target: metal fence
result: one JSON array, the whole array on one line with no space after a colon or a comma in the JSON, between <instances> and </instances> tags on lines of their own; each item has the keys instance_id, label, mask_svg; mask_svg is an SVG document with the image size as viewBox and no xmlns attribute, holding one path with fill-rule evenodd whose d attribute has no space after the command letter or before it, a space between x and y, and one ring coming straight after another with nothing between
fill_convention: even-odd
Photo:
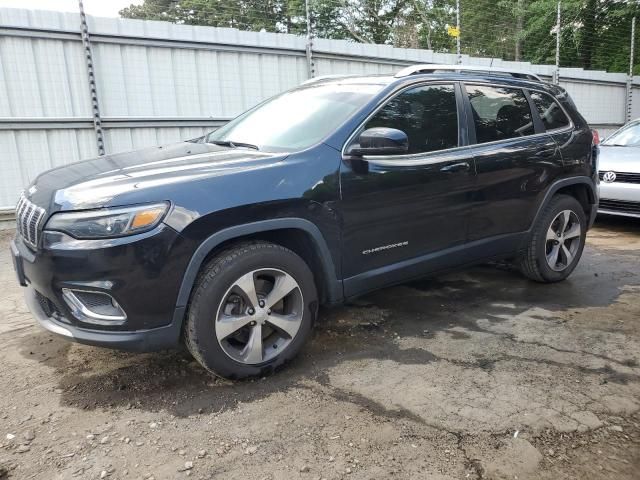
<instances>
[{"instance_id":1,"label":"metal fence","mask_svg":"<svg viewBox=\"0 0 640 480\"><path fill-rule=\"evenodd\" d=\"M551 80L555 75L572 96L589 122L604 135L623 124L629 116L640 116L640 78L623 73L611 73L510 61L501 58L473 57L466 54L462 35L461 53L363 43L346 40L318 38L312 35L300 34L242 31L230 28L183 25L168 22L86 16L86 29L79 14L0 8L0 207L11 208L21 189L43 170L98 155L102 149L108 154L196 137L220 125L263 99L299 84L313 75L352 73L389 73L414 63L456 63L499 66L531 71Z\"/></svg>"}]
</instances>

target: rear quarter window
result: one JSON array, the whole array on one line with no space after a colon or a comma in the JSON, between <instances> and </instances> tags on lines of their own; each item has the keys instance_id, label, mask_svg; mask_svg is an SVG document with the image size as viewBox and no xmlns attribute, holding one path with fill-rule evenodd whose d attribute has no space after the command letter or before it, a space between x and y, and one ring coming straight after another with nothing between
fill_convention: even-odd
<instances>
[{"instance_id":1,"label":"rear quarter window","mask_svg":"<svg viewBox=\"0 0 640 480\"><path fill-rule=\"evenodd\" d=\"M531 91L530 94L531 98L542 121L547 131L566 127L570 125L570 121L556 100L555 100L549 95L541 92Z\"/></svg>"},{"instance_id":2,"label":"rear quarter window","mask_svg":"<svg viewBox=\"0 0 640 480\"><path fill-rule=\"evenodd\" d=\"M535 133L530 106L522 90L517 88L471 85L466 84L465 88L470 102L475 126L477 143L485 143L530 135Z\"/></svg>"}]
</instances>

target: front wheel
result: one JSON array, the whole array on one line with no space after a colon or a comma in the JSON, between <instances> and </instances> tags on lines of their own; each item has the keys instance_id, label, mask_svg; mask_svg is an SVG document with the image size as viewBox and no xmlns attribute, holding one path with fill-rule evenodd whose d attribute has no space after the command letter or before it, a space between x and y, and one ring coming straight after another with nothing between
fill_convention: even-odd
<instances>
[{"instance_id":1,"label":"front wheel","mask_svg":"<svg viewBox=\"0 0 640 480\"><path fill-rule=\"evenodd\" d=\"M520 268L524 275L533 280L545 283L557 282L566 279L576 267L581 257L586 238L586 216L581 204L573 197L565 195L558 195L552 199L545 208L533 230L527 247L520 259Z\"/></svg>"},{"instance_id":2,"label":"front wheel","mask_svg":"<svg viewBox=\"0 0 640 480\"><path fill-rule=\"evenodd\" d=\"M294 357L309 337L318 306L317 295L313 276L306 263L295 253L281 246L265 242L256 242L239 245L218 255L207 264L195 288L189 309L185 331L185 338L188 349L204 368L221 377L236 379L267 374Z\"/></svg>"}]
</instances>

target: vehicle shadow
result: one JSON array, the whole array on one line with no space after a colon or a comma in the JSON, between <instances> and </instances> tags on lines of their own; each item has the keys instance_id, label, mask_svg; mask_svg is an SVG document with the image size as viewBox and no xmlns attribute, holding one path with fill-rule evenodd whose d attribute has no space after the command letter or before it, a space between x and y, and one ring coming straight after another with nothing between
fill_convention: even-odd
<instances>
[{"instance_id":1,"label":"vehicle shadow","mask_svg":"<svg viewBox=\"0 0 640 480\"><path fill-rule=\"evenodd\" d=\"M594 226L600 228L620 233L640 235L640 218L627 217L612 215L599 214L596 218Z\"/></svg>"}]
</instances>

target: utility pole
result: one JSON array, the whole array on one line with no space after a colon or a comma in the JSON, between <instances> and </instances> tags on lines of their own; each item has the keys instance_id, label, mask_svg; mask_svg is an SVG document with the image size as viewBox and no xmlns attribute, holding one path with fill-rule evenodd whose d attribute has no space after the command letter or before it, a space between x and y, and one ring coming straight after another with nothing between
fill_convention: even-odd
<instances>
[{"instance_id":1,"label":"utility pole","mask_svg":"<svg viewBox=\"0 0 640 480\"><path fill-rule=\"evenodd\" d=\"M633 87L633 78L634 56L636 18L635 15L632 19L631 28L630 52L629 67L629 72L627 81L626 116L626 122L631 121L632 117Z\"/></svg>"},{"instance_id":2,"label":"utility pole","mask_svg":"<svg viewBox=\"0 0 640 480\"><path fill-rule=\"evenodd\" d=\"M561 35L561 3L562 2L558 1L557 8L556 36L556 47L555 64L554 83L557 84L559 83L560 71L560 57Z\"/></svg>"},{"instance_id":3,"label":"utility pole","mask_svg":"<svg viewBox=\"0 0 640 480\"><path fill-rule=\"evenodd\" d=\"M306 55L308 67L308 74L309 78L315 78L315 68L312 51L313 47L312 25L311 21L309 4L309 0L305 0L306 21L307 33Z\"/></svg>"},{"instance_id":4,"label":"utility pole","mask_svg":"<svg viewBox=\"0 0 640 480\"><path fill-rule=\"evenodd\" d=\"M460 33L460 0L456 0L456 27L457 31L456 42L457 60L457 64L462 64L461 48Z\"/></svg>"},{"instance_id":5,"label":"utility pole","mask_svg":"<svg viewBox=\"0 0 640 480\"><path fill-rule=\"evenodd\" d=\"M515 61L521 61L522 53L522 37L523 25L524 9L523 0L517 0L516 23L516 32L515 55Z\"/></svg>"},{"instance_id":6,"label":"utility pole","mask_svg":"<svg viewBox=\"0 0 640 480\"><path fill-rule=\"evenodd\" d=\"M98 155L105 155L104 137L102 128L95 75L92 56L92 51L87 22L82 0L79 0L79 9L81 24L81 37L85 55L89 87L92 104L94 132L95 131Z\"/></svg>"}]
</instances>

